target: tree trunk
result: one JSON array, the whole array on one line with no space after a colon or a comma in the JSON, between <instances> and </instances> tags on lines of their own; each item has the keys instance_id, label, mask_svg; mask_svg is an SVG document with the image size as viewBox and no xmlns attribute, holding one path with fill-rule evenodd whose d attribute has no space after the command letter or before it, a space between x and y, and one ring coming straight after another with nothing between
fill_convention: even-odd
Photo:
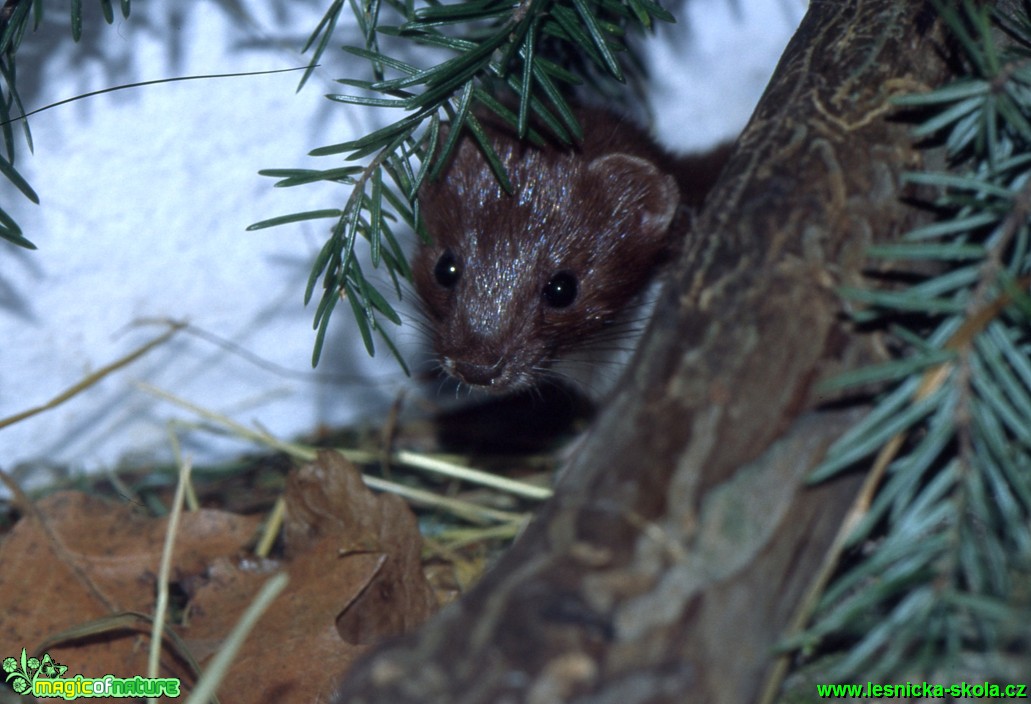
<instances>
[{"instance_id":1,"label":"tree trunk","mask_svg":"<svg viewBox=\"0 0 1031 704\"><path fill-rule=\"evenodd\" d=\"M922 213L901 203L900 174L922 166L903 121L892 121L891 96L937 85L945 74L935 13L923 0L839 0L813 2L697 223L623 385L566 472L554 497L523 536L476 588L413 635L380 650L351 672L334 702L728 702L755 702L775 657L772 650L787 628L856 494L855 476L810 488L804 478L858 412L822 409L815 383L870 357L870 342L852 331L834 287L860 283L866 246L892 240L918 223Z\"/></svg>"}]
</instances>

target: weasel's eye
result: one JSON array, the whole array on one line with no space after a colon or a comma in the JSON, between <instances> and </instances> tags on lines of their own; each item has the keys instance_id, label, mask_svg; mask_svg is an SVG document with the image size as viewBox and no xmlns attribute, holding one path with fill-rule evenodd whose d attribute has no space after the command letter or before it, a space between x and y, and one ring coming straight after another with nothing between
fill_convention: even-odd
<instances>
[{"instance_id":1,"label":"weasel's eye","mask_svg":"<svg viewBox=\"0 0 1031 704\"><path fill-rule=\"evenodd\" d=\"M458 281L461 275L461 268L455 256L450 249L446 249L438 259L434 268L434 277L437 283L443 287L448 289L453 288Z\"/></svg>"},{"instance_id":2,"label":"weasel's eye","mask_svg":"<svg viewBox=\"0 0 1031 704\"><path fill-rule=\"evenodd\" d=\"M555 308L564 308L570 306L576 299L578 292L578 287L575 275L566 269L555 274L543 288L543 297L548 306Z\"/></svg>"}]
</instances>

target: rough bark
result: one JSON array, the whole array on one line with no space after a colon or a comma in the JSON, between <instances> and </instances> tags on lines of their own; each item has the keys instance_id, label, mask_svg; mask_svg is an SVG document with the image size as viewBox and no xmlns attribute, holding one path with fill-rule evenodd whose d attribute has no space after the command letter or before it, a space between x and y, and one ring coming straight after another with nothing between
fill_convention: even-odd
<instances>
[{"instance_id":1,"label":"rough bark","mask_svg":"<svg viewBox=\"0 0 1031 704\"><path fill-rule=\"evenodd\" d=\"M892 239L916 224L920 214L900 201L900 174L921 165L903 122L892 119L891 96L939 83L945 71L935 39L934 13L926 3L913 0L814 1L696 225L628 378L564 476L556 496L483 583L416 634L379 651L350 673L335 702L754 702L773 659L773 652L854 496L854 478L808 488L804 476L855 415L821 409L813 384L864 356L867 343L849 328L834 286L859 283L867 245Z\"/></svg>"}]
</instances>

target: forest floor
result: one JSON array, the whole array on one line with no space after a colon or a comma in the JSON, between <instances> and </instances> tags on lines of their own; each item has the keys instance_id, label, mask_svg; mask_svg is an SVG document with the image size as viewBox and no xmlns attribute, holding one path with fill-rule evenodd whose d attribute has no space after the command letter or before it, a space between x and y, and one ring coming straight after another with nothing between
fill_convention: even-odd
<instances>
[{"instance_id":1,"label":"forest floor","mask_svg":"<svg viewBox=\"0 0 1031 704\"><path fill-rule=\"evenodd\" d=\"M9 497L0 501L0 650L8 686L20 694L43 680L113 676L132 683L135 678L177 678L184 695L198 688L203 672L216 680L221 701L256 702L277 691L285 701L313 701L326 696L350 663L380 640L409 631L470 587L515 537L549 493L562 448L590 418L584 405L563 391L490 402L421 420L388 423L372 430L320 430L305 439L218 466L139 466L68 480L28 495L3 474ZM261 616L236 643L234 631L250 618L245 613L277 589ZM3 688L0 702L26 700ZM272 579L282 573L289 578L285 586Z\"/></svg>"}]
</instances>

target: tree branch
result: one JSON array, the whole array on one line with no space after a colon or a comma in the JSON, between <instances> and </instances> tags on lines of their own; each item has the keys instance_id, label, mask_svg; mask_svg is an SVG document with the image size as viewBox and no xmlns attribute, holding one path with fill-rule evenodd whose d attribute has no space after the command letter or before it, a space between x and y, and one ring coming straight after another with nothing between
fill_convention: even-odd
<instances>
[{"instance_id":1,"label":"tree branch","mask_svg":"<svg viewBox=\"0 0 1031 704\"><path fill-rule=\"evenodd\" d=\"M835 286L859 283L868 245L892 240L918 223L921 213L901 203L900 175L922 163L903 123L891 120L891 96L938 83L944 75L933 12L921 0L814 1L698 221L622 387L563 477L557 494L518 543L473 591L414 635L375 654L352 672L334 702L743 702L755 700L794 612L841 524L856 490L856 477L809 489L804 478L857 413L822 410L813 383L871 356L870 345L844 322Z\"/></svg>"}]
</instances>

